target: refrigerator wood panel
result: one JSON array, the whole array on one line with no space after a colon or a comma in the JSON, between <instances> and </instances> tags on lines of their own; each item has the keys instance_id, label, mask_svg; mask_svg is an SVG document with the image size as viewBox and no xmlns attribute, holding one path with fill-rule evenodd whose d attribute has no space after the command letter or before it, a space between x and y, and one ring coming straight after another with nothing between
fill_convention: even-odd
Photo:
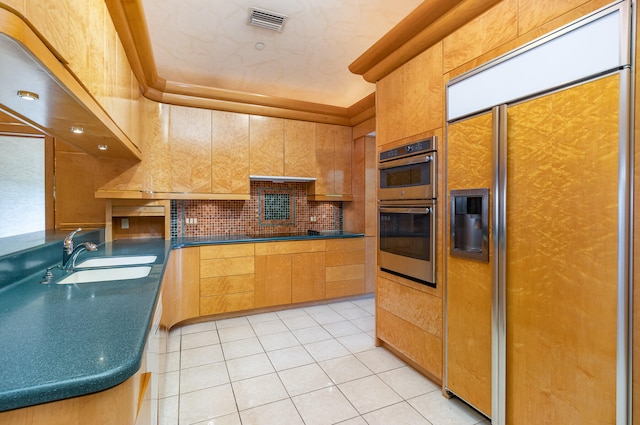
<instances>
[{"instance_id":1,"label":"refrigerator wood panel","mask_svg":"<svg viewBox=\"0 0 640 425\"><path fill-rule=\"evenodd\" d=\"M448 256L447 263L447 346L447 378L446 387L486 415L491 416L491 349L492 327L491 316L492 294L492 264ZM448 190L454 190L492 187L492 114L489 112L448 126ZM451 230L447 226L446 235Z\"/></svg>"},{"instance_id":2,"label":"refrigerator wood panel","mask_svg":"<svg viewBox=\"0 0 640 425\"><path fill-rule=\"evenodd\" d=\"M598 424L616 422L616 364L618 153L619 75L613 75L508 108L507 162L506 279L507 327L506 350L506 424L529 423Z\"/></svg>"}]
</instances>

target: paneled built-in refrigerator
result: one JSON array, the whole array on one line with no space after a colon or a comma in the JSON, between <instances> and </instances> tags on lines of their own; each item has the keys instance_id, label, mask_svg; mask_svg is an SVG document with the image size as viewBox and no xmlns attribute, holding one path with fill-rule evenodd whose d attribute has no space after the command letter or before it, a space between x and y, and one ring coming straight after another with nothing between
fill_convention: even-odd
<instances>
[{"instance_id":1,"label":"paneled built-in refrigerator","mask_svg":"<svg viewBox=\"0 0 640 425\"><path fill-rule=\"evenodd\" d=\"M620 2L448 84L447 179L450 218L446 226L451 233L446 268L446 303L445 388L491 418L493 424L628 424L629 343L628 338L630 175L629 112L630 72L628 49L629 4ZM540 83L541 73L562 74L563 60L557 53L581 47L592 55L577 75L552 75L550 81ZM458 255L459 232L475 231L484 238L488 256ZM488 188L484 225L470 189ZM508 81L502 75L503 67L524 66L530 68ZM507 90L493 105L491 97L511 80L518 84L515 94ZM475 97L484 90L490 92L484 101L463 103L465 90ZM459 226L455 220L472 217L476 226ZM555 63L540 62L552 50ZM603 60L599 48L616 54ZM493 83L483 73L495 73Z\"/></svg>"}]
</instances>

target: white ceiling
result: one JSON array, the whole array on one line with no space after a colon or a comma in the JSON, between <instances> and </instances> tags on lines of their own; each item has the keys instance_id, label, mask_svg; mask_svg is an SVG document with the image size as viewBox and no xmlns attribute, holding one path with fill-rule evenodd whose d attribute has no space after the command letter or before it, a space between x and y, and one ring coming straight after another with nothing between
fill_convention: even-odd
<instances>
[{"instance_id":1,"label":"white ceiling","mask_svg":"<svg viewBox=\"0 0 640 425\"><path fill-rule=\"evenodd\" d=\"M349 71L348 66L422 2L421 0L142 0L159 77L171 81L312 102L343 107L348 107L375 91L375 86ZM249 10L252 6L287 15L288 19L282 33L247 25ZM262 51L254 48L257 42L265 43Z\"/></svg>"}]
</instances>

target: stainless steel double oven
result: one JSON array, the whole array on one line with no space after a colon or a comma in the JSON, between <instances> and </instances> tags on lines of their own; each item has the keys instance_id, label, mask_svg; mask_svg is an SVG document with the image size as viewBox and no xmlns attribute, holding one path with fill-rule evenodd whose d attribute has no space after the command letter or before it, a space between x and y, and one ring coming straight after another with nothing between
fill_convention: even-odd
<instances>
[{"instance_id":1,"label":"stainless steel double oven","mask_svg":"<svg viewBox=\"0 0 640 425\"><path fill-rule=\"evenodd\" d=\"M379 153L379 175L378 198L379 202L378 265L382 270L436 288L435 260L436 254L436 166L436 137L434 136L417 142Z\"/></svg>"}]
</instances>

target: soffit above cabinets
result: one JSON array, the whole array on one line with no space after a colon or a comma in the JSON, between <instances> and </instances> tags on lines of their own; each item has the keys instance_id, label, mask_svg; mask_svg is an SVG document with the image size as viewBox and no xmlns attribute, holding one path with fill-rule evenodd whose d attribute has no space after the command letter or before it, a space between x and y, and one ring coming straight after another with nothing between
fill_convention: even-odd
<instances>
[{"instance_id":1,"label":"soffit above cabinets","mask_svg":"<svg viewBox=\"0 0 640 425\"><path fill-rule=\"evenodd\" d=\"M208 0L141 0L148 29L158 75L169 81L323 104L348 108L375 91L375 85L348 71L349 64L422 3L422 0L371 0L367 2L338 0L264 0L258 3L251 0L212 1ZM253 6L287 16L286 24L281 32L248 25L249 12ZM256 48L256 43L262 43L262 50Z\"/></svg>"},{"instance_id":2,"label":"soffit above cabinets","mask_svg":"<svg viewBox=\"0 0 640 425\"><path fill-rule=\"evenodd\" d=\"M103 156L125 158L137 160L141 159L141 152L121 130L106 113L33 32L24 21L7 10L0 8L0 55L2 62L0 69L0 110L18 121L25 123L48 135L55 136L97 157ZM18 97L18 91L26 91L36 93L40 99L28 101ZM82 128L82 134L74 134L71 127ZM107 146L107 151L100 150L99 145Z\"/></svg>"}]
</instances>

